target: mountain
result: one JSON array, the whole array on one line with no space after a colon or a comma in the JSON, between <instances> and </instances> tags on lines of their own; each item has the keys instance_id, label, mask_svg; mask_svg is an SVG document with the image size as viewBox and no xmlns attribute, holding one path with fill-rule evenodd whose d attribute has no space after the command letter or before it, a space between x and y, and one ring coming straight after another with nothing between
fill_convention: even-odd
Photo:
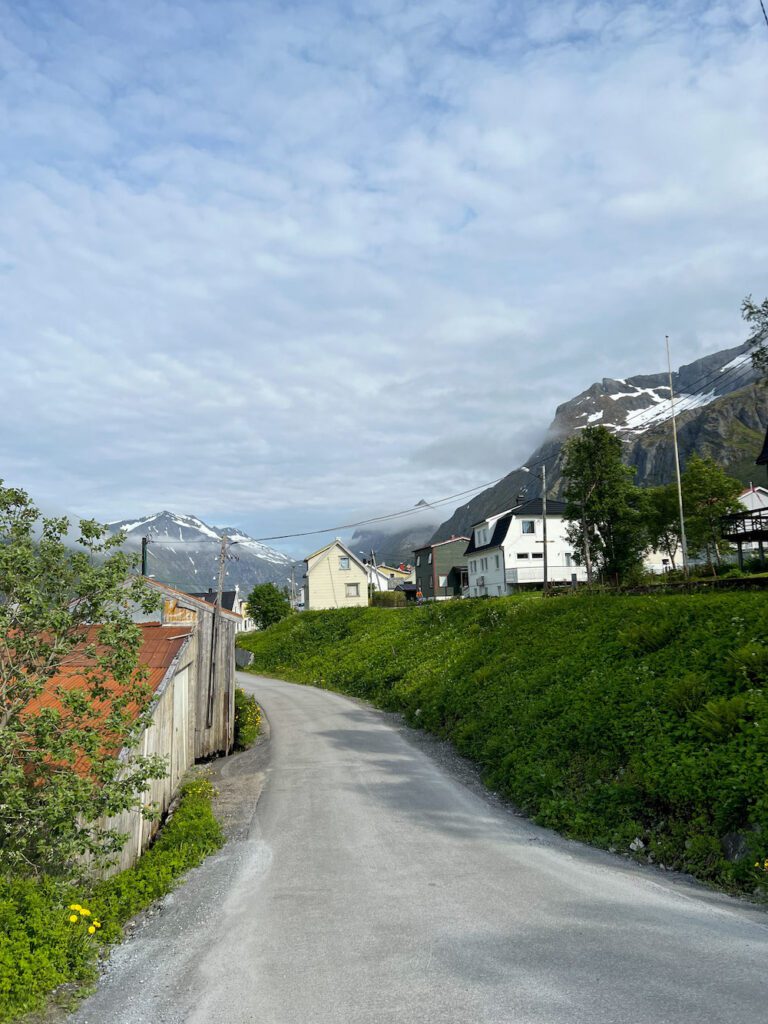
<instances>
[{"instance_id":1,"label":"mountain","mask_svg":"<svg viewBox=\"0 0 768 1024\"><path fill-rule=\"evenodd\" d=\"M655 485L673 480L674 469L668 372L659 372L622 379L604 379L558 407L544 442L529 456L530 472L518 468L462 506L434 532L433 541L464 533L475 523L493 513L515 506L519 495L538 497L542 488L538 474L543 463L546 467L548 495L555 497L563 495L562 450L565 441L587 425L602 424L622 439L625 449L625 461L636 468L636 481L641 485ZM759 385L745 344L707 356L673 371L673 383L682 468L693 453L712 457L728 472L746 484L763 473L755 465L768 422L768 389Z\"/></svg>"},{"instance_id":2,"label":"mountain","mask_svg":"<svg viewBox=\"0 0 768 1024\"><path fill-rule=\"evenodd\" d=\"M436 526L436 521L413 525L395 532L387 532L381 529L356 529L347 546L355 553L369 557L371 550L375 553L376 562L396 566L402 563L413 563L413 550L427 543Z\"/></svg>"},{"instance_id":3,"label":"mountain","mask_svg":"<svg viewBox=\"0 0 768 1024\"><path fill-rule=\"evenodd\" d=\"M272 582L280 586L286 585L294 559L257 541L237 529L212 527L195 516L164 511L137 519L107 523L111 533L125 532L124 550L140 551L142 537L149 536L147 573L184 591L201 592L216 587L221 537L226 534L232 544L226 570L225 589L231 589L236 585L247 595L256 583Z\"/></svg>"}]
</instances>

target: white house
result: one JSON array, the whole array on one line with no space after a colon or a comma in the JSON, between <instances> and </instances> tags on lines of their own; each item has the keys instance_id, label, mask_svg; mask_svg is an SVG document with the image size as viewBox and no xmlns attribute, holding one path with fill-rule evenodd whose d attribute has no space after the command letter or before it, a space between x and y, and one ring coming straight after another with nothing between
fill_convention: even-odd
<instances>
[{"instance_id":1,"label":"white house","mask_svg":"<svg viewBox=\"0 0 768 1024\"><path fill-rule=\"evenodd\" d=\"M368 605L368 576L367 567L350 549L337 539L305 558L307 566L304 581L304 605L306 610L312 610L351 607L364 607Z\"/></svg>"},{"instance_id":2,"label":"white house","mask_svg":"<svg viewBox=\"0 0 768 1024\"><path fill-rule=\"evenodd\" d=\"M475 525L466 552L468 567L469 596L501 596L520 586L542 585L544 577L543 520L541 499L532 499L504 512L493 515ZM565 503L557 500L547 500L547 529L548 579L550 583L586 582L586 568L575 564L572 547L566 536L566 524L564 519Z\"/></svg>"}]
</instances>

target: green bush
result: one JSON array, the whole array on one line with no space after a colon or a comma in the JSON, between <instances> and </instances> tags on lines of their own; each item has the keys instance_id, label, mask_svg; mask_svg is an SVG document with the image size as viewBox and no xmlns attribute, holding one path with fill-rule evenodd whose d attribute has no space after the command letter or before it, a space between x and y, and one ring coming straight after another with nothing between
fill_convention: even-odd
<instances>
[{"instance_id":1,"label":"green bush","mask_svg":"<svg viewBox=\"0 0 768 1024\"><path fill-rule=\"evenodd\" d=\"M404 607L406 604L406 594L402 591L378 591L374 590L371 596L371 604L375 607Z\"/></svg>"},{"instance_id":2,"label":"green bush","mask_svg":"<svg viewBox=\"0 0 768 1024\"><path fill-rule=\"evenodd\" d=\"M518 598L432 603L401 614L374 608L305 613L241 641L254 655L253 671L342 691L405 713L409 721L452 740L458 749L481 764L485 779L539 821L572 837L628 852L637 837L655 860L735 891L767 890L768 874L753 865L768 856L768 596L761 593L704 593L637 596L577 595L544 601ZM727 859L739 844L748 852L737 861Z\"/></svg>"},{"instance_id":3,"label":"green bush","mask_svg":"<svg viewBox=\"0 0 768 1024\"><path fill-rule=\"evenodd\" d=\"M68 885L45 877L35 880L0 876L0 1021L4 1022L42 1007L51 990L65 983L89 981L95 977L99 953L109 943L120 939L125 922L170 890L183 872L199 863L223 844L223 835L210 807L214 789L206 779L197 779L183 785L180 802L155 841L134 867L95 884L83 903L84 893Z\"/></svg>"},{"instance_id":4,"label":"green bush","mask_svg":"<svg viewBox=\"0 0 768 1024\"><path fill-rule=\"evenodd\" d=\"M248 695L243 689L238 687L235 691L235 701L234 744L235 750L244 750L252 746L259 734L261 722L261 712L256 700L252 695Z\"/></svg>"}]
</instances>

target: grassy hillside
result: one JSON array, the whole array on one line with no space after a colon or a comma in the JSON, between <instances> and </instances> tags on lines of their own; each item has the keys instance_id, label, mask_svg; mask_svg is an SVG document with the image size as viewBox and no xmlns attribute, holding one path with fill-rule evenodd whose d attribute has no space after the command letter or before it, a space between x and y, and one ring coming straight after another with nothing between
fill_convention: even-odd
<instances>
[{"instance_id":1,"label":"grassy hillside","mask_svg":"<svg viewBox=\"0 0 768 1024\"><path fill-rule=\"evenodd\" d=\"M460 751L481 763L487 781L542 823L577 838L624 852L639 848L640 855L735 890L768 892L768 872L754 865L768 854L768 595L730 593L641 597L580 596L533 602L514 598L444 603L395 611L375 608L301 614L239 642L254 654L253 670L364 697L385 708L405 711L409 721L451 739Z\"/></svg>"}]
</instances>

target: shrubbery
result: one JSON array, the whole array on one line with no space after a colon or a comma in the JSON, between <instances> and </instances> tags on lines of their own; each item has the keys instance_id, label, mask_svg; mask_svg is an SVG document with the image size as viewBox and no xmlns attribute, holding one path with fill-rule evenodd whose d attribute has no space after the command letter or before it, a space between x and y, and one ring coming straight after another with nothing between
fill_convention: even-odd
<instances>
[{"instance_id":1,"label":"shrubbery","mask_svg":"<svg viewBox=\"0 0 768 1024\"><path fill-rule=\"evenodd\" d=\"M67 982L83 982L95 977L99 951L111 941L119 939L125 922L169 891L183 872L201 863L204 858L222 845L224 837L210 807L214 789L206 779L196 779L182 786L180 803L152 846L133 867L94 885L86 898L81 890L45 877L34 880L0 876L0 1022L42 1007L50 990Z\"/></svg>"},{"instance_id":2,"label":"shrubbery","mask_svg":"<svg viewBox=\"0 0 768 1024\"><path fill-rule=\"evenodd\" d=\"M732 890L753 891L766 885L768 874L754 865L768 854L768 643L768 597L759 592L646 596L575 596L546 601L524 601L513 598L428 604L405 616L374 608L305 613L240 642L254 653L254 670L346 692L406 713L410 721L452 739L460 751L481 763L487 783L507 795L540 822L576 838L627 852L631 845L659 863L687 871Z\"/></svg>"},{"instance_id":3,"label":"shrubbery","mask_svg":"<svg viewBox=\"0 0 768 1024\"><path fill-rule=\"evenodd\" d=\"M238 687L235 692L234 746L236 750L244 750L252 746L259 734L261 722L261 712L256 700L252 695L248 695L243 689Z\"/></svg>"}]
</instances>

